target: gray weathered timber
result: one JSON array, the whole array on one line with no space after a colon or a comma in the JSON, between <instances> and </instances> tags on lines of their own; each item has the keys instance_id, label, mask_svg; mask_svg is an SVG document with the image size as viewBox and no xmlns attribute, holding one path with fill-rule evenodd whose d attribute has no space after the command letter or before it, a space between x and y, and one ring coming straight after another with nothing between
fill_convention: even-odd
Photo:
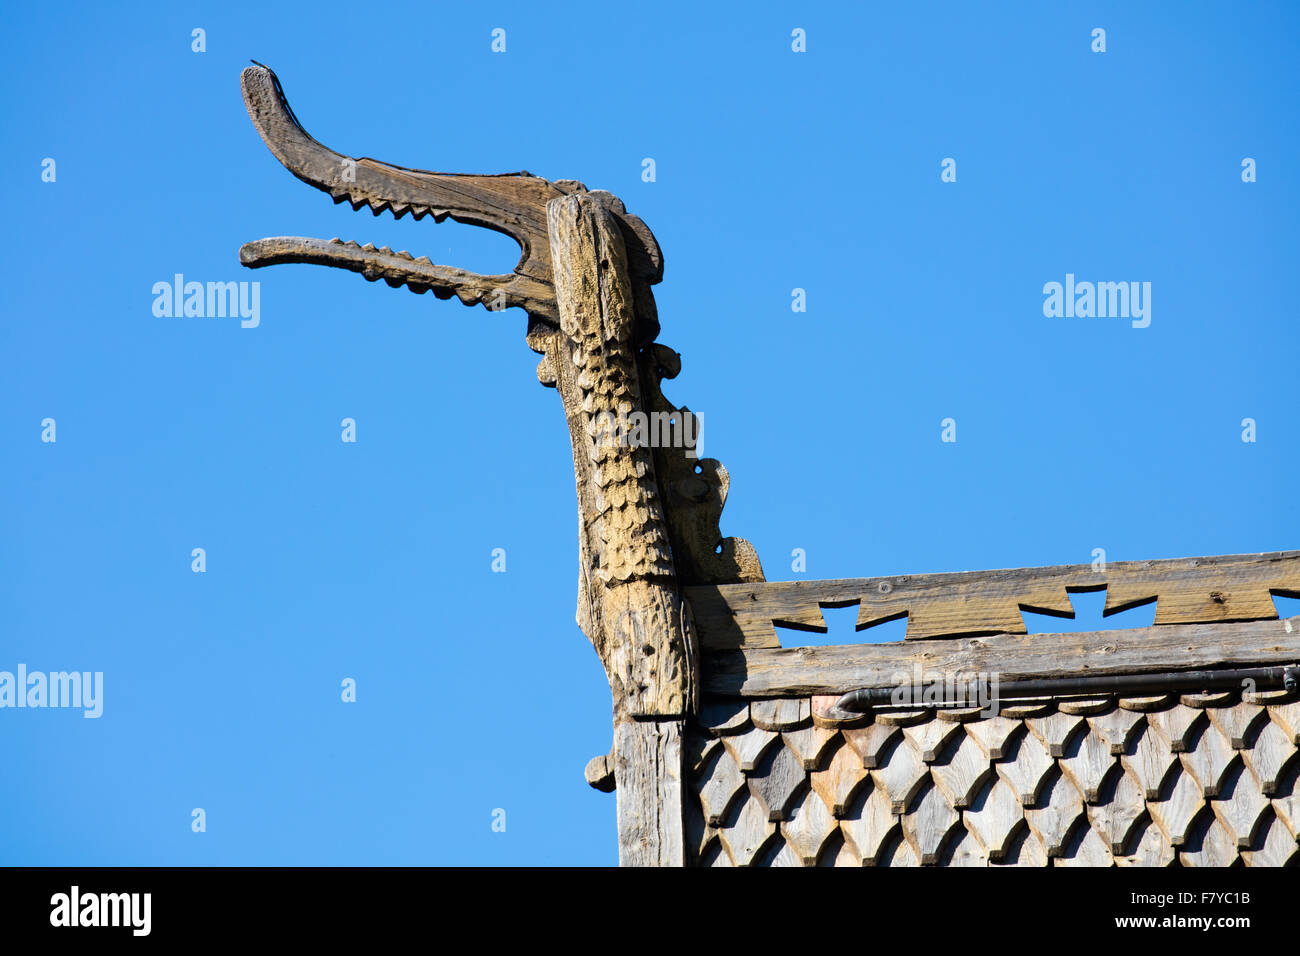
<instances>
[{"instance_id":1,"label":"gray weathered timber","mask_svg":"<svg viewBox=\"0 0 1300 956\"><path fill-rule=\"evenodd\" d=\"M683 866L687 863L684 823L683 754L684 720L638 720L630 719L615 726L615 768L619 841L619 861L621 866Z\"/></svg>"},{"instance_id":2,"label":"gray weathered timber","mask_svg":"<svg viewBox=\"0 0 1300 956\"><path fill-rule=\"evenodd\" d=\"M1150 627L1071 634L998 635L951 640L805 648L748 648L704 653L704 694L744 697L768 697L839 694L861 688L890 686L912 679L915 667L928 674L997 673L1000 680L1048 678L1086 674L1104 675L1156 673L1219 666L1300 664L1300 616L1281 620Z\"/></svg>"},{"instance_id":3,"label":"gray weathered timber","mask_svg":"<svg viewBox=\"0 0 1300 956\"><path fill-rule=\"evenodd\" d=\"M561 332L546 339L544 355L565 409L573 448L580 523L579 561L582 577L578 617L601 658L613 689L616 715L677 717L690 712L695 696L696 651L689 642L676 587L673 559L649 449L621 444L614 433L600 427L605 418L642 405L632 344L634 310L624 242L612 214L603 204L584 194L553 199L547 209Z\"/></svg>"},{"instance_id":4,"label":"gray weathered timber","mask_svg":"<svg viewBox=\"0 0 1300 956\"><path fill-rule=\"evenodd\" d=\"M1270 595L1300 596L1300 551L1109 563L1103 568L1077 565L818 581L769 582L687 587L685 594L692 607L703 648L780 647L775 626L824 633L827 629L820 608L859 605L858 629L907 616L907 639L1000 633L1026 633L1022 610L1066 618L1074 617L1068 593L1107 589L1106 615L1156 601L1156 625L1270 619L1278 616Z\"/></svg>"}]
</instances>

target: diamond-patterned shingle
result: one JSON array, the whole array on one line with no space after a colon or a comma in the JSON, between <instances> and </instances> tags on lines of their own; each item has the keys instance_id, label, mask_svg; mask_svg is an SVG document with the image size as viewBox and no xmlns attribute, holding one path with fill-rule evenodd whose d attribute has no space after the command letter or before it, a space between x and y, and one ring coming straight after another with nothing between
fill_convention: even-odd
<instances>
[{"instance_id":1,"label":"diamond-patterned shingle","mask_svg":"<svg viewBox=\"0 0 1300 956\"><path fill-rule=\"evenodd\" d=\"M853 793L868 781L858 753L846 743L842 743L825 769L810 774L811 786L836 816L841 816Z\"/></svg>"},{"instance_id":2,"label":"diamond-patterned shingle","mask_svg":"<svg viewBox=\"0 0 1300 956\"><path fill-rule=\"evenodd\" d=\"M869 786L860 791L840 821L840 828L859 856L859 861L867 865L875 865L881 857L882 851L888 847L891 836L898 832L900 818L893 813L888 799L881 790Z\"/></svg>"},{"instance_id":3,"label":"diamond-patterned shingle","mask_svg":"<svg viewBox=\"0 0 1300 956\"><path fill-rule=\"evenodd\" d=\"M1300 859L1300 755L1297 751L1300 699L1273 692L1248 697L1219 692L1165 697L1031 701L993 717L979 713L881 709L843 721L820 717L810 697L756 702L710 701L687 740L688 841L700 865L1059 866L1283 866Z\"/></svg>"},{"instance_id":4,"label":"diamond-patterned shingle","mask_svg":"<svg viewBox=\"0 0 1300 956\"><path fill-rule=\"evenodd\" d=\"M805 786L798 800L794 804L781 829L783 837L806 866L814 865L826 840L838 830L837 822L821 798L811 787Z\"/></svg>"}]
</instances>

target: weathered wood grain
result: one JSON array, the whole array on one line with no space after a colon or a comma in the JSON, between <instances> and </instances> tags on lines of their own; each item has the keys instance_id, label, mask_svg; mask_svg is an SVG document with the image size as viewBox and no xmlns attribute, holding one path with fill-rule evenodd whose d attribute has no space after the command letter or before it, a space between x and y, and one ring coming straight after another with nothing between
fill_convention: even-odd
<instances>
[{"instance_id":1,"label":"weathered wood grain","mask_svg":"<svg viewBox=\"0 0 1300 956\"><path fill-rule=\"evenodd\" d=\"M624 720L615 727L615 764L620 866L686 866L684 797L682 776L684 723L680 720Z\"/></svg>"},{"instance_id":2,"label":"weathered wood grain","mask_svg":"<svg viewBox=\"0 0 1300 956\"><path fill-rule=\"evenodd\" d=\"M294 247L298 256L310 251L312 258L284 258L285 249L251 242L240 255L245 265L256 267L284 262L310 262L367 272L367 278L384 278L394 285L406 284L416 291L464 292L467 282L492 279L507 291L510 305L523 305L533 317L555 322L557 315L546 209L549 200L586 189L574 180L550 181L527 172L485 175L435 172L386 163L366 157L352 158L323 146L306 132L289 106L274 71L256 63L241 72L241 88L249 117L273 155L297 178L329 194L336 203L348 202L356 211L367 207L376 215L389 211L396 219L410 213L416 220L430 215L437 223L446 218L499 231L515 239L522 251L512 276L481 277L434 265L426 259L399 263L371 254L364 270L323 244L316 248ZM662 279L663 258L650 230L608 193L591 191L598 200L609 199L627 243L632 276L652 284Z\"/></svg>"},{"instance_id":3,"label":"weathered wood grain","mask_svg":"<svg viewBox=\"0 0 1300 956\"><path fill-rule=\"evenodd\" d=\"M1021 610L1073 618L1069 593L1107 589L1106 615L1156 600L1155 625L1270 619L1278 617L1270 595L1300 596L1300 551L1114 563L1101 569L1080 565L817 581L774 582L688 587L684 593L694 612L703 648L780 647L776 626L822 633L828 631L820 609L859 605L858 629L907 616L907 640L1027 632Z\"/></svg>"},{"instance_id":4,"label":"weathered wood grain","mask_svg":"<svg viewBox=\"0 0 1300 956\"><path fill-rule=\"evenodd\" d=\"M545 342L545 356L569 424L578 497L581 583L577 618L603 661L614 695L616 715L679 717L693 709L695 698L695 653L675 585L672 555L649 449L617 443L594 427L597 417L640 406L632 341L634 317L631 286L623 237L607 206L584 193L556 198L548 204L549 234L561 328Z\"/></svg>"},{"instance_id":5,"label":"weathered wood grain","mask_svg":"<svg viewBox=\"0 0 1300 956\"><path fill-rule=\"evenodd\" d=\"M764 697L840 694L860 688L889 687L911 679L916 667L924 674L995 673L1003 680L1063 677L1069 675L1106 675L1156 673L1219 666L1292 664L1300 659L1300 617L1283 620L1188 625L1172 628L1160 626L1073 634L999 635L938 641L808 648L747 648L706 654L703 666L705 693L734 697Z\"/></svg>"},{"instance_id":6,"label":"weathered wood grain","mask_svg":"<svg viewBox=\"0 0 1300 956\"><path fill-rule=\"evenodd\" d=\"M590 786L602 792L612 792L616 787L615 768L612 754L601 754L591 759L585 767L584 776Z\"/></svg>"}]
</instances>

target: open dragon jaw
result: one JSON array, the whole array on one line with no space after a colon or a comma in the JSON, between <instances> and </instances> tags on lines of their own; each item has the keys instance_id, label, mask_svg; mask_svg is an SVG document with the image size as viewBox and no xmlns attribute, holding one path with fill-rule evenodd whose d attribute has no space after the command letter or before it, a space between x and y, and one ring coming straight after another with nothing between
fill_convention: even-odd
<instances>
[{"instance_id":1,"label":"open dragon jaw","mask_svg":"<svg viewBox=\"0 0 1300 956\"><path fill-rule=\"evenodd\" d=\"M1297 862L1300 827L1300 618L1279 619L1273 597L1300 597L1300 552L823 581L766 582L755 549L718 531L729 482L725 468L687 448L691 412L668 402L660 386L680 371L679 355L656 341L659 325L652 288L663 276L663 258L651 231L614 196L571 180L551 181L527 174L477 175L434 173L335 153L313 140L295 118L271 69L254 64L241 75L247 111L270 150L296 177L358 209L452 219L501 231L519 242L522 257L510 275L483 276L383 248L309 238L262 238L239 250L245 266L314 262L495 310L515 305L528 312L527 344L541 355L538 378L559 394L571 437L579 513L578 623L601 657L613 695L614 747L586 768L591 785L616 792L620 859L624 865L1279 866ZM1070 593L1105 589L1107 615L1155 602L1152 626L1072 634L1027 634L1022 611L1072 618ZM822 608L858 607L858 630L906 617L902 642L826 647L781 647L781 631L826 631ZM639 414L667 425L654 442L608 425Z\"/></svg>"}]
</instances>

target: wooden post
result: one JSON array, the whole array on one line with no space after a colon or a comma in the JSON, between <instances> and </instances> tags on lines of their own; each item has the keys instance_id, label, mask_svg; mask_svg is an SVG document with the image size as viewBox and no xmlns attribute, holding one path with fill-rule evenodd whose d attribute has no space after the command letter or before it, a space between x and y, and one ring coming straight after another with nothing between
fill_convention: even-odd
<instances>
[{"instance_id":1,"label":"wooden post","mask_svg":"<svg viewBox=\"0 0 1300 956\"><path fill-rule=\"evenodd\" d=\"M682 747L685 727L682 720L632 720L617 723L615 730L615 767L619 840L619 861L621 866L683 866L687 863L685 845Z\"/></svg>"},{"instance_id":2,"label":"wooden post","mask_svg":"<svg viewBox=\"0 0 1300 956\"><path fill-rule=\"evenodd\" d=\"M633 332L636 317L626 249L618 221L598 196L582 192L550 200L546 208L560 326L559 333L545 336L539 378L559 391L570 430L579 510L580 581L577 619L602 659L612 690L620 860L621 865L682 865L686 864L682 791L682 740L685 716L692 710L697 694L697 654L678 591L667 527L650 447L627 441L625 425L631 412L644 411Z\"/></svg>"}]
</instances>

